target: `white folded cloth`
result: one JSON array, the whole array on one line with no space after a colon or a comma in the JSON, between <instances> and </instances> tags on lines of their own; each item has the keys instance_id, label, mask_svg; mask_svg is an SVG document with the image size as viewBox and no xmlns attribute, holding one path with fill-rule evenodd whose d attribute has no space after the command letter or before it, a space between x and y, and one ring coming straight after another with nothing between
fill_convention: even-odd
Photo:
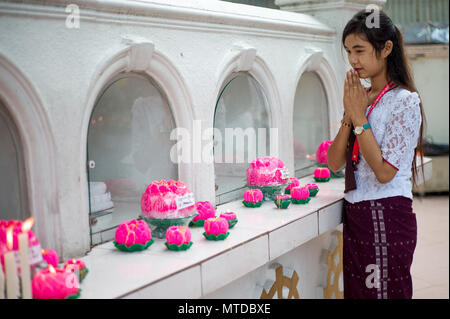
<instances>
[{"instance_id":1,"label":"white folded cloth","mask_svg":"<svg viewBox=\"0 0 450 319\"><path fill-rule=\"evenodd\" d=\"M90 199L91 213L93 213L109 209L114 207L114 204L111 199L111 193L107 191L107 187L106 183L102 182L90 182Z\"/></svg>"},{"instance_id":2,"label":"white folded cloth","mask_svg":"<svg viewBox=\"0 0 450 319\"><path fill-rule=\"evenodd\" d=\"M106 193L98 195L95 195L91 196L91 202L96 203L106 202L111 201L111 193L109 192Z\"/></svg>"},{"instance_id":3,"label":"white folded cloth","mask_svg":"<svg viewBox=\"0 0 450 319\"><path fill-rule=\"evenodd\" d=\"M107 187L105 183L103 182L90 182L90 191L91 197L93 194L93 196L102 194L106 193L107 189Z\"/></svg>"}]
</instances>

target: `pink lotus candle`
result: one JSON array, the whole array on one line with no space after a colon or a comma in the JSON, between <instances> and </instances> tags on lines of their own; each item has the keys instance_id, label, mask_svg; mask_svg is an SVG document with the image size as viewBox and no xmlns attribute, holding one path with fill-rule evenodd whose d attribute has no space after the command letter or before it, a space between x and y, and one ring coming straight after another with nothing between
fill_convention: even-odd
<instances>
[{"instance_id":1,"label":"pink lotus candle","mask_svg":"<svg viewBox=\"0 0 450 319\"><path fill-rule=\"evenodd\" d=\"M318 185L313 183L309 183L304 186L307 187L309 189L310 193L310 197L315 197L317 194L319 190L318 186L316 186Z\"/></svg>"},{"instance_id":2,"label":"pink lotus candle","mask_svg":"<svg viewBox=\"0 0 450 319\"><path fill-rule=\"evenodd\" d=\"M210 218L205 221L204 226L205 233L204 234L206 238L210 239L212 237L207 237L211 235L216 239L221 239L217 237L221 236L219 235L224 235L224 236L228 234L229 225L226 219L221 217L217 217L219 218Z\"/></svg>"},{"instance_id":3,"label":"pink lotus candle","mask_svg":"<svg viewBox=\"0 0 450 319\"><path fill-rule=\"evenodd\" d=\"M38 271L34 276L32 282L32 293L34 298L39 299L64 299L78 294L79 290L79 282L77 276L73 272L62 269L55 268L49 264L48 268Z\"/></svg>"},{"instance_id":4,"label":"pink lotus candle","mask_svg":"<svg viewBox=\"0 0 450 319\"><path fill-rule=\"evenodd\" d=\"M295 187L291 190L292 202L295 204L305 204L309 202L310 200L310 195L309 188L307 187Z\"/></svg>"},{"instance_id":5,"label":"pink lotus candle","mask_svg":"<svg viewBox=\"0 0 450 319\"><path fill-rule=\"evenodd\" d=\"M189 244L191 240L191 232L187 226L170 226L167 230L165 236L166 240L169 245L178 245Z\"/></svg>"},{"instance_id":6,"label":"pink lotus candle","mask_svg":"<svg viewBox=\"0 0 450 319\"><path fill-rule=\"evenodd\" d=\"M170 180L169 181L162 180L151 183L141 197L141 212L144 217L162 219L167 219L187 217L192 216L195 212L195 205L194 196L183 182Z\"/></svg>"},{"instance_id":7,"label":"pink lotus candle","mask_svg":"<svg viewBox=\"0 0 450 319\"><path fill-rule=\"evenodd\" d=\"M288 183L287 169L283 162L279 158L273 157L264 157L260 158L257 158L251 162L247 170L247 186L256 186L260 187L271 186L276 186Z\"/></svg>"},{"instance_id":8,"label":"pink lotus candle","mask_svg":"<svg viewBox=\"0 0 450 319\"><path fill-rule=\"evenodd\" d=\"M261 206L263 201L263 194L261 190L257 189L252 189L244 191L243 199L244 197L243 204L247 207L252 207L252 208Z\"/></svg>"},{"instance_id":9,"label":"pink lotus candle","mask_svg":"<svg viewBox=\"0 0 450 319\"><path fill-rule=\"evenodd\" d=\"M330 171L328 168L322 167L318 167L320 168L316 168L314 172L314 178L316 181L317 182L326 182L330 180Z\"/></svg>"},{"instance_id":10,"label":"pink lotus candle","mask_svg":"<svg viewBox=\"0 0 450 319\"><path fill-rule=\"evenodd\" d=\"M56 268L58 264L59 260L59 257L56 251L51 249L42 249L41 252L43 258L45 262L47 262L48 265L51 265Z\"/></svg>"},{"instance_id":11,"label":"pink lotus candle","mask_svg":"<svg viewBox=\"0 0 450 319\"><path fill-rule=\"evenodd\" d=\"M300 186L300 183L298 179L296 178L289 178L289 184L286 188L285 190L285 194L290 194L291 189L294 187Z\"/></svg>"},{"instance_id":12,"label":"pink lotus candle","mask_svg":"<svg viewBox=\"0 0 450 319\"><path fill-rule=\"evenodd\" d=\"M250 190L246 190L244 193L244 200L249 203L257 203L262 201L263 199L263 194L261 190L257 189L252 189Z\"/></svg>"},{"instance_id":13,"label":"pink lotus candle","mask_svg":"<svg viewBox=\"0 0 450 319\"><path fill-rule=\"evenodd\" d=\"M128 247L136 244L140 244L144 245L152 239L151 231L146 222L142 220L138 220L134 219L134 220L122 222L116 230L115 235L115 242L120 245L124 245Z\"/></svg>"},{"instance_id":14,"label":"pink lotus candle","mask_svg":"<svg viewBox=\"0 0 450 319\"><path fill-rule=\"evenodd\" d=\"M333 140L324 140L319 146L316 152L316 159L317 163L322 164L327 164L327 152L330 145L332 144Z\"/></svg>"},{"instance_id":15,"label":"pink lotus candle","mask_svg":"<svg viewBox=\"0 0 450 319\"><path fill-rule=\"evenodd\" d=\"M229 229L233 228L236 224L238 222L237 217L235 213L230 211L227 211L220 214L220 217L226 219L228 223L229 227Z\"/></svg>"},{"instance_id":16,"label":"pink lotus candle","mask_svg":"<svg viewBox=\"0 0 450 319\"><path fill-rule=\"evenodd\" d=\"M287 194L280 194L275 197L275 201L274 201L276 205L279 209L286 209L290 206L291 202L291 196Z\"/></svg>"},{"instance_id":17,"label":"pink lotus candle","mask_svg":"<svg viewBox=\"0 0 450 319\"><path fill-rule=\"evenodd\" d=\"M202 220L205 220L209 218L214 218L215 216L215 209L213 205L208 201L199 201L195 203L198 214L198 215L195 216L192 221L195 222Z\"/></svg>"},{"instance_id":18,"label":"pink lotus candle","mask_svg":"<svg viewBox=\"0 0 450 319\"><path fill-rule=\"evenodd\" d=\"M64 265L64 269L67 271L71 271L77 274L80 281L81 282L85 277L87 273L87 269L84 261L80 260L72 259L66 261Z\"/></svg>"},{"instance_id":19,"label":"pink lotus candle","mask_svg":"<svg viewBox=\"0 0 450 319\"><path fill-rule=\"evenodd\" d=\"M236 214L233 212L227 211L229 212L224 212L220 214L220 218L221 217L227 220L232 220L236 219Z\"/></svg>"},{"instance_id":20,"label":"pink lotus candle","mask_svg":"<svg viewBox=\"0 0 450 319\"><path fill-rule=\"evenodd\" d=\"M291 192L291 195L293 199L305 199L309 197L309 188L305 187L294 187Z\"/></svg>"}]
</instances>

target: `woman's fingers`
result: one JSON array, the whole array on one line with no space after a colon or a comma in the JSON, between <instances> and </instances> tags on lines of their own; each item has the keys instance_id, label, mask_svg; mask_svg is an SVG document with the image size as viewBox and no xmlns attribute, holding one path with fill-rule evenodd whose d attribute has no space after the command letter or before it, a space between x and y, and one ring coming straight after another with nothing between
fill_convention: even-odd
<instances>
[{"instance_id":1,"label":"woman's fingers","mask_svg":"<svg viewBox=\"0 0 450 319\"><path fill-rule=\"evenodd\" d=\"M358 85L358 81L355 76L355 71L353 70L351 70L351 76L350 74L351 80L351 93L354 97L357 93Z\"/></svg>"},{"instance_id":2,"label":"woman's fingers","mask_svg":"<svg viewBox=\"0 0 450 319\"><path fill-rule=\"evenodd\" d=\"M343 104L345 113L348 113L347 107L348 107L349 89L348 76L346 73L344 88Z\"/></svg>"},{"instance_id":3,"label":"woman's fingers","mask_svg":"<svg viewBox=\"0 0 450 319\"><path fill-rule=\"evenodd\" d=\"M355 88L357 89L357 93L360 94L365 94L365 91L363 86L360 81L359 76L355 70L354 74L354 78Z\"/></svg>"},{"instance_id":4,"label":"woman's fingers","mask_svg":"<svg viewBox=\"0 0 450 319\"><path fill-rule=\"evenodd\" d=\"M347 73L347 76L349 87L352 88L353 82L351 71L350 69Z\"/></svg>"},{"instance_id":5,"label":"woman's fingers","mask_svg":"<svg viewBox=\"0 0 450 319\"><path fill-rule=\"evenodd\" d=\"M355 94L359 94L361 93L362 85L359 79L359 77L356 71L354 71L353 74L353 85L355 90Z\"/></svg>"},{"instance_id":6,"label":"woman's fingers","mask_svg":"<svg viewBox=\"0 0 450 319\"><path fill-rule=\"evenodd\" d=\"M362 93L365 97L366 94L366 91L363 85L361 83L360 88L361 95Z\"/></svg>"},{"instance_id":7,"label":"woman's fingers","mask_svg":"<svg viewBox=\"0 0 450 319\"><path fill-rule=\"evenodd\" d=\"M353 70L352 76L354 88L357 89L359 88L360 82L356 71Z\"/></svg>"}]
</instances>

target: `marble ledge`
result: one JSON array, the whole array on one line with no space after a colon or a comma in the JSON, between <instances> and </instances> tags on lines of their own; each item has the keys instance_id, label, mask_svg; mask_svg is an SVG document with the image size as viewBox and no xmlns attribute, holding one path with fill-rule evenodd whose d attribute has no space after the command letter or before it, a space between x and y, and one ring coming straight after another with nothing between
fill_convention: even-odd
<instances>
[{"instance_id":1,"label":"marble ledge","mask_svg":"<svg viewBox=\"0 0 450 319\"><path fill-rule=\"evenodd\" d=\"M230 229L230 235L226 240L216 242L207 240L202 236L203 228L191 228L193 245L189 250L180 252L169 251L164 244L165 240L155 238L155 243L143 252L127 253L117 250L111 241L95 247L83 258L90 272L80 286L82 290L81 298L97 298L101 299L120 298L199 298L223 286L329 230L334 228L340 224L344 184L344 178L338 178L326 183L318 183L320 191L307 205L293 205L285 210L278 210L273 202L266 202L259 208L245 208L240 200L221 205L217 208L217 215L228 210L233 211L237 214L238 222L234 228ZM314 182L311 176L300 179L301 185ZM179 280L184 284L179 286Z\"/></svg>"}]
</instances>

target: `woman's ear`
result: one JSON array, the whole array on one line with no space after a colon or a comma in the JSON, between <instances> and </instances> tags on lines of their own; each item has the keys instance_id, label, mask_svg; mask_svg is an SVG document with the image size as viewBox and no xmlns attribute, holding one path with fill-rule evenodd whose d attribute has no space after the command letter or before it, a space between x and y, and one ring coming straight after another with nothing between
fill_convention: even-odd
<instances>
[{"instance_id":1,"label":"woman's ear","mask_svg":"<svg viewBox=\"0 0 450 319\"><path fill-rule=\"evenodd\" d=\"M382 57L384 58L388 57L391 52L392 52L393 47L393 43L391 40L387 40L384 47L382 50Z\"/></svg>"}]
</instances>

